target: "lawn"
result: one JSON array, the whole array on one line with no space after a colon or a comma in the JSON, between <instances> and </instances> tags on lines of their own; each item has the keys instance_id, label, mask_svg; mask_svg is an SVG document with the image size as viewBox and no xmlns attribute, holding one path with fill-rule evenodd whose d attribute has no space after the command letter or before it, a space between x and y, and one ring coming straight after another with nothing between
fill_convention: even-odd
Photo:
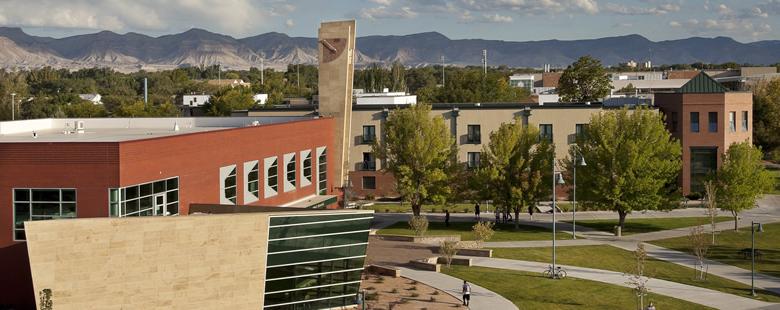
<instances>
[{"instance_id":1,"label":"lawn","mask_svg":"<svg viewBox=\"0 0 780 310\"><path fill-rule=\"evenodd\" d=\"M699 225L709 225L709 217L688 217L666 218L631 218L629 215L624 224L622 234L627 235L652 232L666 230L681 228ZM585 226L596 230L614 233L614 228L618 223L618 218L613 219L593 220L579 220L575 223L579 226ZM721 222L734 219L731 217L717 217L715 222ZM569 223L572 221L565 221Z\"/></svg>"},{"instance_id":2,"label":"lawn","mask_svg":"<svg viewBox=\"0 0 780 310\"><path fill-rule=\"evenodd\" d=\"M474 283L499 294L511 301L520 309L636 309L637 305L636 296L630 288L593 281L573 278L567 278L563 280L553 280L542 277L541 273L533 273L509 270L480 267L453 266L449 268L443 268L441 272ZM645 297L646 302L652 300L658 309L711 309L704 306L665 296L651 294ZM472 301L480 297L473 295Z\"/></svg>"},{"instance_id":3,"label":"lawn","mask_svg":"<svg viewBox=\"0 0 780 310\"><path fill-rule=\"evenodd\" d=\"M751 270L751 260L744 257L739 251L751 247L751 234L749 228L744 228L737 231L729 230L720 232L716 238L716 245L710 248L708 258L714 260L727 264L736 266L747 270ZM756 261L756 271L780 278L780 223L764 225L764 232L755 234L756 248L761 251L762 255L761 259ZM651 243L660 246L684 252L691 252L687 236L676 238L652 241Z\"/></svg>"},{"instance_id":4,"label":"lawn","mask_svg":"<svg viewBox=\"0 0 780 310\"><path fill-rule=\"evenodd\" d=\"M434 205L422 205L422 213L443 213L445 209L449 209L451 213L474 213L474 203L459 203L450 206ZM367 210L373 210L378 213L411 213L411 206L407 203L374 203L373 205L360 208ZM494 212L495 208L494 204L481 204L480 207L484 217L487 211ZM567 202L559 202L558 204L559 208L565 212L568 212L571 208L571 204ZM527 215L527 208L521 215Z\"/></svg>"},{"instance_id":5,"label":"lawn","mask_svg":"<svg viewBox=\"0 0 780 310\"><path fill-rule=\"evenodd\" d=\"M623 272L629 272L635 263L633 252L606 245L584 246L557 247L557 262L561 264ZM734 281L708 274L706 282L695 280L695 270L672 263L650 258L646 261L647 275L656 278L711 289L727 293L748 297L750 293L750 286ZM540 262L550 262L551 248L493 248L493 257ZM773 302L780 302L780 296L774 295L769 292L760 291L758 299Z\"/></svg>"},{"instance_id":6,"label":"lawn","mask_svg":"<svg viewBox=\"0 0 780 310\"><path fill-rule=\"evenodd\" d=\"M552 236L551 230L535 226L521 225L519 230L515 231L514 224L498 224L494 229L496 234L488 241L517 241L540 240L549 240ZM444 222L430 222L426 235L460 235L462 241L470 241L475 239L472 230L473 222L451 222L449 227L445 227ZM410 229L406 222L399 222L378 231L377 234L384 235L414 235L414 231ZM572 239L569 234L562 232L557 232L557 238L562 239Z\"/></svg>"}]
</instances>

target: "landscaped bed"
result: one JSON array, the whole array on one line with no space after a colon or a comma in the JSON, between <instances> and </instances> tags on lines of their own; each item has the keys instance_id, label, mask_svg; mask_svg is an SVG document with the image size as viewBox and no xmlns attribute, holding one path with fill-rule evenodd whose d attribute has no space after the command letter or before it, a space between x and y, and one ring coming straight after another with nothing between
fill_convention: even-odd
<instances>
[{"instance_id":1,"label":"landscaped bed","mask_svg":"<svg viewBox=\"0 0 780 310\"><path fill-rule=\"evenodd\" d=\"M631 288L612 285L594 281L572 278L568 278L561 280L553 280L542 277L541 273L533 273L493 268L453 266L449 268L442 268L443 273L472 282L496 293L510 300L520 309L636 309L637 299ZM704 306L669 297L650 293L645 299L645 303L651 299L658 309L712 309ZM473 295L472 300L481 298Z\"/></svg>"},{"instance_id":2,"label":"landscaped bed","mask_svg":"<svg viewBox=\"0 0 780 310\"><path fill-rule=\"evenodd\" d=\"M499 224L494 227L495 233L489 241L518 241L541 240L547 240L552 239L552 231L536 226L520 225L518 230L514 230L514 224L509 223L507 224ZM475 222L451 222L449 228L442 222L430 222L426 235L460 235L462 241L471 241L475 240L472 228ZM414 235L414 231L410 229L408 223L404 222L399 222L378 231L377 234L382 235ZM555 235L560 239L572 239L569 234L563 232L559 232Z\"/></svg>"},{"instance_id":3,"label":"landscaped bed","mask_svg":"<svg viewBox=\"0 0 780 310\"><path fill-rule=\"evenodd\" d=\"M633 218L629 215L626 220L622 231L622 235L627 235L652 232L702 225L709 225L710 221L709 217L681 217L659 218ZM589 220L577 220L575 225L588 227L593 229L612 233L618 224L617 213L615 219ZM734 219L731 217L717 217L715 222L721 222ZM564 221L569 223L571 221Z\"/></svg>"},{"instance_id":4,"label":"landscaped bed","mask_svg":"<svg viewBox=\"0 0 780 310\"><path fill-rule=\"evenodd\" d=\"M744 255L741 251L750 249L751 245L751 235L750 228L743 228L738 231L728 230L719 232L716 238L716 244L710 248L707 258L727 264L736 266L747 270L751 270L751 260L749 255ZM768 224L763 227L764 231L760 233L756 232L755 236L756 248L760 251L760 256L756 255L757 260L756 265L756 271L762 273L780 278L780 223ZM650 243L660 246L684 252L691 253L689 242L687 237L680 237L676 238L652 241Z\"/></svg>"},{"instance_id":5,"label":"landscaped bed","mask_svg":"<svg viewBox=\"0 0 780 310\"><path fill-rule=\"evenodd\" d=\"M633 252L606 245L599 245L595 246L580 246L558 247L556 251L558 264L569 265L622 272L629 272L636 263ZM749 297L751 286L709 274L706 281L695 280L695 270L669 262L648 258L646 265L648 276L656 278L715 290L745 297ZM551 247L543 248L495 248L492 257L541 262L549 262L551 258ZM758 299L771 302L780 302L780 296L764 291L758 291L759 295Z\"/></svg>"}]
</instances>

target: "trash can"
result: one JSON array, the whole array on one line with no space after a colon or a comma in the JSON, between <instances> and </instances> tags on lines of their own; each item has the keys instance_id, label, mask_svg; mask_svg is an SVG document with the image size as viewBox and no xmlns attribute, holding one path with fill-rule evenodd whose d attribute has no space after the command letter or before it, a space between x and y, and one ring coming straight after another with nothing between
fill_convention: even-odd
<instances>
[{"instance_id":1,"label":"trash can","mask_svg":"<svg viewBox=\"0 0 780 310\"><path fill-rule=\"evenodd\" d=\"M615 226L614 228L614 232L615 236L620 237L622 236L622 230L620 226Z\"/></svg>"}]
</instances>

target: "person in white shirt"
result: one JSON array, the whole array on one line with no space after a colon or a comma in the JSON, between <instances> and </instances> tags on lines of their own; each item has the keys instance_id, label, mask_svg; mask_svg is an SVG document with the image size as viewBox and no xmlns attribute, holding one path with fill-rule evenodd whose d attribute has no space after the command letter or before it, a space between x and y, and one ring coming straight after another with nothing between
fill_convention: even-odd
<instances>
[{"instance_id":1,"label":"person in white shirt","mask_svg":"<svg viewBox=\"0 0 780 310\"><path fill-rule=\"evenodd\" d=\"M463 305L467 306L469 305L471 289L470 285L464 280L462 288L463 300Z\"/></svg>"}]
</instances>

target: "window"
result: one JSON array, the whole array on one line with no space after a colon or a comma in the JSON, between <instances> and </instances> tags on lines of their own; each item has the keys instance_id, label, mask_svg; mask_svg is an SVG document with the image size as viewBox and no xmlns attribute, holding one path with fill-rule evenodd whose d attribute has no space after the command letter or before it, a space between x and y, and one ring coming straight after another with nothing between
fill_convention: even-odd
<instances>
[{"instance_id":1,"label":"window","mask_svg":"<svg viewBox=\"0 0 780 310\"><path fill-rule=\"evenodd\" d=\"M220 167L220 177L221 181L220 188L221 192L220 203L225 204L236 204L237 190L237 176L236 178L237 169L236 165L229 165L231 166Z\"/></svg>"},{"instance_id":2,"label":"window","mask_svg":"<svg viewBox=\"0 0 780 310\"><path fill-rule=\"evenodd\" d=\"M319 195L325 195L327 192L327 151L325 147L317 147L318 180L317 187Z\"/></svg>"},{"instance_id":3,"label":"window","mask_svg":"<svg viewBox=\"0 0 780 310\"><path fill-rule=\"evenodd\" d=\"M24 221L30 221L47 220L65 218L76 218L76 189L40 189L18 188L13 190L14 222L13 233L14 231L14 240L21 241L26 240L24 228Z\"/></svg>"},{"instance_id":4,"label":"window","mask_svg":"<svg viewBox=\"0 0 780 310\"><path fill-rule=\"evenodd\" d=\"M736 112L732 112L734 111L730 112L729 113L729 124L730 132L736 132Z\"/></svg>"},{"instance_id":5,"label":"window","mask_svg":"<svg viewBox=\"0 0 780 310\"><path fill-rule=\"evenodd\" d=\"M362 179L362 188L365 189L376 189L376 180L375 176L363 176Z\"/></svg>"},{"instance_id":6,"label":"window","mask_svg":"<svg viewBox=\"0 0 780 310\"><path fill-rule=\"evenodd\" d=\"M588 130L588 125L590 124L576 124L575 127L575 135L577 139L583 139L586 137Z\"/></svg>"},{"instance_id":7,"label":"window","mask_svg":"<svg viewBox=\"0 0 780 310\"><path fill-rule=\"evenodd\" d=\"M709 112L708 115L708 131L711 132L717 132L718 122L718 113L716 112Z\"/></svg>"},{"instance_id":8,"label":"window","mask_svg":"<svg viewBox=\"0 0 780 310\"><path fill-rule=\"evenodd\" d=\"M749 117L748 111L742 111L742 130L743 132L747 132L749 127L748 122L748 115Z\"/></svg>"},{"instance_id":9,"label":"window","mask_svg":"<svg viewBox=\"0 0 780 310\"><path fill-rule=\"evenodd\" d=\"M553 125L551 124L541 124L539 125L540 131L540 139L543 141L553 142Z\"/></svg>"},{"instance_id":10,"label":"window","mask_svg":"<svg viewBox=\"0 0 780 310\"><path fill-rule=\"evenodd\" d=\"M468 132L467 137L467 141L468 143L479 144L481 143L481 130L480 125L468 125L467 128Z\"/></svg>"},{"instance_id":11,"label":"window","mask_svg":"<svg viewBox=\"0 0 780 310\"><path fill-rule=\"evenodd\" d=\"M690 112L690 128L691 132L698 132L700 131L699 122L699 113L697 112Z\"/></svg>"},{"instance_id":12,"label":"window","mask_svg":"<svg viewBox=\"0 0 780 310\"><path fill-rule=\"evenodd\" d=\"M711 148L691 147L690 190L693 193L703 193L704 189L703 186L703 182L709 177L712 172L716 171L717 167L717 148Z\"/></svg>"},{"instance_id":13,"label":"window","mask_svg":"<svg viewBox=\"0 0 780 310\"><path fill-rule=\"evenodd\" d=\"M361 166L361 170L372 171L376 170L376 162L373 153L369 152L364 152L363 155L363 160Z\"/></svg>"},{"instance_id":14,"label":"window","mask_svg":"<svg viewBox=\"0 0 780 310\"><path fill-rule=\"evenodd\" d=\"M111 217L148 216L165 216L178 214L179 198L178 192L179 184L179 180L177 176L172 178L165 179L119 188L109 189L109 213Z\"/></svg>"},{"instance_id":15,"label":"window","mask_svg":"<svg viewBox=\"0 0 780 310\"><path fill-rule=\"evenodd\" d=\"M285 174L284 191L287 192L294 190L296 187L296 154L294 153L284 154L285 170Z\"/></svg>"},{"instance_id":16,"label":"window","mask_svg":"<svg viewBox=\"0 0 780 310\"><path fill-rule=\"evenodd\" d=\"M670 129L672 133L677 132L678 128L678 113L676 112L671 112L671 120L670 125L671 123L671 127Z\"/></svg>"},{"instance_id":17,"label":"window","mask_svg":"<svg viewBox=\"0 0 780 310\"><path fill-rule=\"evenodd\" d=\"M479 152L468 152L467 154L468 158L467 167L470 169L474 169L479 167L480 165L480 157L481 153Z\"/></svg>"},{"instance_id":18,"label":"window","mask_svg":"<svg viewBox=\"0 0 780 310\"><path fill-rule=\"evenodd\" d=\"M364 127L363 125L362 143L365 144L370 144L374 142L375 138L375 126L371 125L365 125Z\"/></svg>"},{"instance_id":19,"label":"window","mask_svg":"<svg viewBox=\"0 0 780 310\"><path fill-rule=\"evenodd\" d=\"M301 187L311 185L312 181L312 156L310 150L306 150L300 152L302 160L302 165L301 169L303 175L301 181Z\"/></svg>"},{"instance_id":20,"label":"window","mask_svg":"<svg viewBox=\"0 0 780 310\"><path fill-rule=\"evenodd\" d=\"M244 169L246 184L244 199L244 203L246 204L260 200L259 199L259 161L251 161L244 163Z\"/></svg>"},{"instance_id":21,"label":"window","mask_svg":"<svg viewBox=\"0 0 780 310\"><path fill-rule=\"evenodd\" d=\"M277 157L270 157L264 159L265 169L266 173L265 176L265 180L264 197L271 197L277 195L278 191L278 162Z\"/></svg>"}]
</instances>

